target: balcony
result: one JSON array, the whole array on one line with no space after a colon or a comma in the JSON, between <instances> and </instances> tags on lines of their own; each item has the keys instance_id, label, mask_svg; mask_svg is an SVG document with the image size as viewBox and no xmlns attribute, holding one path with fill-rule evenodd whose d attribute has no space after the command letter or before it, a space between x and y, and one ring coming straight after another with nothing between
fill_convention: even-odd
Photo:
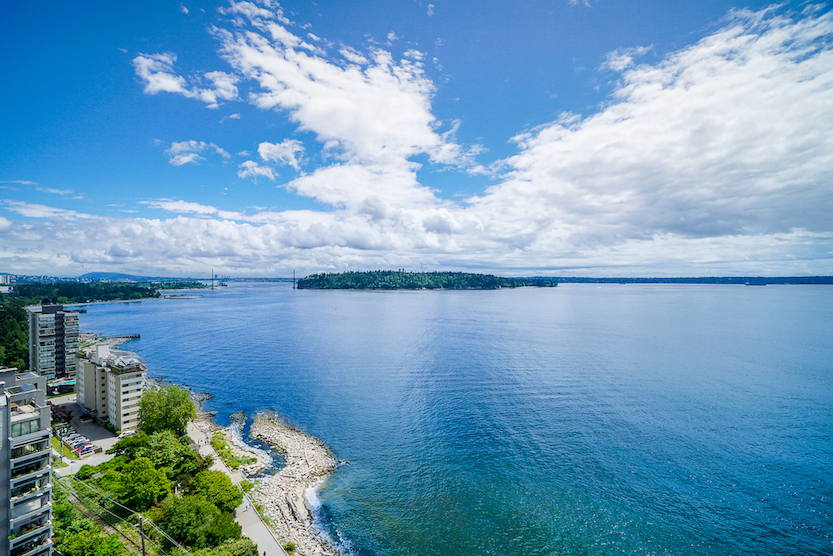
<instances>
[{"instance_id":1,"label":"balcony","mask_svg":"<svg viewBox=\"0 0 833 556\"><path fill-rule=\"evenodd\" d=\"M29 483L17 487L11 491L10 504L12 508L19 504L24 503L30 499L36 497L51 494L52 483L42 480Z\"/></svg>"},{"instance_id":2,"label":"balcony","mask_svg":"<svg viewBox=\"0 0 833 556\"><path fill-rule=\"evenodd\" d=\"M48 538L51 537L51 520L41 520L19 527L12 528L9 538L9 543L12 553L16 548L28 545L33 540L40 538L40 535L44 535Z\"/></svg>"},{"instance_id":3,"label":"balcony","mask_svg":"<svg viewBox=\"0 0 833 556\"><path fill-rule=\"evenodd\" d=\"M52 544L51 537L46 536L34 539L17 547L11 551L11 556L37 556L49 554Z\"/></svg>"},{"instance_id":4,"label":"balcony","mask_svg":"<svg viewBox=\"0 0 833 556\"><path fill-rule=\"evenodd\" d=\"M15 457L14 453L22 449L20 448L13 450L13 456L10 461L12 469L14 469L28 462L36 460L43 457L47 457L51 454L52 447L47 442L46 446L39 447L34 451L30 451L22 450L21 454Z\"/></svg>"},{"instance_id":5,"label":"balcony","mask_svg":"<svg viewBox=\"0 0 833 556\"><path fill-rule=\"evenodd\" d=\"M47 457L30 463L25 464L11 470L11 481L17 481L26 477L35 478L40 473L45 472L43 471L49 472L50 468L50 460L47 453ZM21 480L20 482L25 482Z\"/></svg>"},{"instance_id":6,"label":"balcony","mask_svg":"<svg viewBox=\"0 0 833 556\"><path fill-rule=\"evenodd\" d=\"M10 523L14 524L17 520L18 523L24 522L28 522L51 510L51 500L47 497L37 497L16 505L11 509L10 516Z\"/></svg>"}]
</instances>

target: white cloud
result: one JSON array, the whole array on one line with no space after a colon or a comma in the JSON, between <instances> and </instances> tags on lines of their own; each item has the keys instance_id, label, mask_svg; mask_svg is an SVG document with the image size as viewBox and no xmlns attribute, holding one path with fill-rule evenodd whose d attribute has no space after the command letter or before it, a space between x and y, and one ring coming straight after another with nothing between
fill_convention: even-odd
<instances>
[{"instance_id":1,"label":"white cloud","mask_svg":"<svg viewBox=\"0 0 833 556\"><path fill-rule=\"evenodd\" d=\"M603 67L617 72L622 72L633 64L634 59L643 55L650 51L652 47L648 46L649 47L640 47L625 49L620 49L608 54L607 59Z\"/></svg>"},{"instance_id":2,"label":"white cloud","mask_svg":"<svg viewBox=\"0 0 833 556\"><path fill-rule=\"evenodd\" d=\"M361 54L357 51L353 49L348 47L344 47L339 51L342 56L348 61L354 64L360 65L364 65L368 63L368 60Z\"/></svg>"},{"instance_id":3,"label":"white cloud","mask_svg":"<svg viewBox=\"0 0 833 556\"><path fill-rule=\"evenodd\" d=\"M162 53L149 55L141 54L132 60L136 73L145 83L144 92L153 95L163 92L175 93L205 102L209 108L218 108L220 100L235 100L239 94L236 86L237 78L232 75L217 71L207 73L203 76L214 86L210 88L201 88L195 85L189 87L185 78L176 74L173 67L177 59L176 55L171 53Z\"/></svg>"},{"instance_id":4,"label":"white cloud","mask_svg":"<svg viewBox=\"0 0 833 556\"><path fill-rule=\"evenodd\" d=\"M258 152L261 158L267 162L276 162L280 164L290 165L296 170L300 170L298 156L304 152L303 144L297 140L287 139L278 144L263 142L258 146Z\"/></svg>"},{"instance_id":5,"label":"white cloud","mask_svg":"<svg viewBox=\"0 0 833 556\"><path fill-rule=\"evenodd\" d=\"M405 57L413 60L422 61L425 57L425 53L422 52L415 49L408 49L404 54Z\"/></svg>"},{"instance_id":6,"label":"white cloud","mask_svg":"<svg viewBox=\"0 0 833 556\"><path fill-rule=\"evenodd\" d=\"M38 185L38 183L36 182L31 181L27 180L2 180L0 183L9 183L21 185Z\"/></svg>"},{"instance_id":7,"label":"white cloud","mask_svg":"<svg viewBox=\"0 0 833 556\"><path fill-rule=\"evenodd\" d=\"M414 60L395 61L389 52L374 49L365 55L343 48L336 62L308 49L279 22L275 6L232 4L228 16L250 19L248 31L216 32L237 81L254 87L247 99L261 108L277 110L325 146L325 164L279 186L330 206L326 211L275 211L253 208L236 212L186 200L156 199L145 206L171 214L171 218L99 218L45 206L5 201L2 209L25 217L7 226L0 220L0 261L16 261L17 269L83 269L105 265L127 270L193 273L210 265L227 274L256 275L366 268L469 268L511 274L658 275L833 274L833 86L833 16L821 13L794 20L767 12L733 11L723 28L693 45L651 63L634 64L641 49L620 49L608 57L607 69L617 71L619 80L608 102L588 117L566 114L514 138L519 152L493 167L495 186L461 203L441 200L418 180L416 155L474 171L474 149L466 150L454 140L455 122L444 132L430 110L434 86ZM285 164L299 170L304 153L299 142L285 140L276 144L261 141L257 151L263 165L249 159L238 167L241 178L276 177L270 164ZM168 63L167 68L147 69L146 89L175 92L205 102L175 78L172 57L167 62L148 56L141 64ZM215 144L186 140L167 149L170 159L216 153L227 158Z\"/></svg>"},{"instance_id":8,"label":"white cloud","mask_svg":"<svg viewBox=\"0 0 833 556\"><path fill-rule=\"evenodd\" d=\"M189 12L188 8L183 5L180 5L180 9L183 14L188 14Z\"/></svg>"},{"instance_id":9,"label":"white cloud","mask_svg":"<svg viewBox=\"0 0 833 556\"><path fill-rule=\"evenodd\" d=\"M435 8L434 4L428 4L427 11L427 15L429 16L433 16L434 14L434 8Z\"/></svg>"},{"instance_id":10,"label":"white cloud","mask_svg":"<svg viewBox=\"0 0 833 556\"><path fill-rule=\"evenodd\" d=\"M30 203L23 201L6 199L1 202L11 211L28 218L56 218L73 220L95 218L91 215L71 210Z\"/></svg>"},{"instance_id":11,"label":"white cloud","mask_svg":"<svg viewBox=\"0 0 833 556\"><path fill-rule=\"evenodd\" d=\"M515 138L521 152L505 161L511 170L504 181L471 201L471 207L506 244L531 251L557 245L596 249L638 240L648 250L661 237L700 238L737 238L757 231L775 237L800 229L812 234L829 232L833 207L833 59L829 39L833 34L831 15L794 21L740 10L733 13L726 28L654 65L643 65L626 70L610 104L588 118L565 115L558 120Z\"/></svg>"},{"instance_id":12,"label":"white cloud","mask_svg":"<svg viewBox=\"0 0 833 556\"><path fill-rule=\"evenodd\" d=\"M34 187L38 191L45 192L62 196L72 195L74 193L72 189L60 190L62 189L50 188L38 186Z\"/></svg>"},{"instance_id":13,"label":"white cloud","mask_svg":"<svg viewBox=\"0 0 833 556\"><path fill-rule=\"evenodd\" d=\"M249 160L240 164L240 169L237 174L242 179L250 177L255 179L259 176L265 177L273 181L275 178L275 173L271 168L259 165L257 162Z\"/></svg>"},{"instance_id":14,"label":"white cloud","mask_svg":"<svg viewBox=\"0 0 833 556\"><path fill-rule=\"evenodd\" d=\"M366 67L362 68L351 51L342 50L341 55L358 62L345 67L304 51L293 48L296 43L288 30L271 23L268 28L276 42L254 33L221 33L224 56L240 75L257 83L261 89L250 94L251 99L259 108L286 110L302 130L313 131L321 143L340 152L344 160L401 165L403 160L420 153L427 153L433 157L442 156L444 163L449 161L448 152L457 152L460 161L464 160L462 148L448 143L433 129L436 122L430 110L430 98L434 90L433 84L425 77L420 64L406 60L396 63L389 52L376 49Z\"/></svg>"},{"instance_id":15,"label":"white cloud","mask_svg":"<svg viewBox=\"0 0 833 556\"><path fill-rule=\"evenodd\" d=\"M176 166L181 166L191 163L200 163L198 162L206 159L199 154L207 150L213 151L224 158L228 159L232 156L228 152L213 143L200 142L193 140L179 142L173 142L170 147L165 151L169 156L169 164Z\"/></svg>"}]
</instances>

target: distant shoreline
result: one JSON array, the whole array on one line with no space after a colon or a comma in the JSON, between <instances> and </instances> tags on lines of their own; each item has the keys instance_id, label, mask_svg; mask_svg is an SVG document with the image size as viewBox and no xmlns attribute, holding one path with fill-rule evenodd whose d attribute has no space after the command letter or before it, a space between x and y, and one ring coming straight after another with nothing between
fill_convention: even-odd
<instances>
[{"instance_id":1,"label":"distant shoreline","mask_svg":"<svg viewBox=\"0 0 833 556\"><path fill-rule=\"evenodd\" d=\"M561 283L603 283L626 284L699 284L756 285L768 284L775 285L833 285L833 276L776 277L749 276L745 277L611 277L605 278L583 277L556 277L550 278Z\"/></svg>"}]
</instances>

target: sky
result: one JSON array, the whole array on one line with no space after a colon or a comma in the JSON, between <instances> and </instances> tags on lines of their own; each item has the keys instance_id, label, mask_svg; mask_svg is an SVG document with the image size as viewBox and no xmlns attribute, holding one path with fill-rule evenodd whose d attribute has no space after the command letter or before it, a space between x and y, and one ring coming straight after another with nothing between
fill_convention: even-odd
<instances>
[{"instance_id":1,"label":"sky","mask_svg":"<svg viewBox=\"0 0 833 556\"><path fill-rule=\"evenodd\" d=\"M72 276L96 271L156 276L284 276L371 269L452 270L516 276L776 276L833 275L833 16L827 3L801 2L630 0L495 0L239 1L53 2L3 2L0 21L0 273Z\"/></svg>"}]
</instances>

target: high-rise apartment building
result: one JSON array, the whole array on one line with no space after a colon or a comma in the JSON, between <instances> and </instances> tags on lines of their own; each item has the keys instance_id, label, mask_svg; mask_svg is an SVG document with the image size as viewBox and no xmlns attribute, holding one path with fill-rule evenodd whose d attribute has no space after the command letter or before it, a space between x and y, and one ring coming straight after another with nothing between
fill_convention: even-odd
<instances>
[{"instance_id":1,"label":"high-rise apartment building","mask_svg":"<svg viewBox=\"0 0 833 556\"><path fill-rule=\"evenodd\" d=\"M19 374L13 369L0 369L0 553L12 556L49 556L52 552L51 499L51 414L46 402L46 379L30 372Z\"/></svg>"},{"instance_id":2,"label":"high-rise apartment building","mask_svg":"<svg viewBox=\"0 0 833 556\"><path fill-rule=\"evenodd\" d=\"M30 356L29 367L31 371L49 380L75 377L77 369L77 359L76 355L79 345L78 313L64 310L63 306L59 304L30 307L26 309L29 314L29 350Z\"/></svg>"},{"instance_id":3,"label":"high-rise apartment building","mask_svg":"<svg viewBox=\"0 0 833 556\"><path fill-rule=\"evenodd\" d=\"M110 423L117 429L124 432L137 430L138 421L139 402L144 390L146 367L144 361L134 352L112 349L107 345L97 345L90 357L79 359L79 370L76 377L76 399L79 404L92 412L100 423Z\"/></svg>"}]
</instances>

